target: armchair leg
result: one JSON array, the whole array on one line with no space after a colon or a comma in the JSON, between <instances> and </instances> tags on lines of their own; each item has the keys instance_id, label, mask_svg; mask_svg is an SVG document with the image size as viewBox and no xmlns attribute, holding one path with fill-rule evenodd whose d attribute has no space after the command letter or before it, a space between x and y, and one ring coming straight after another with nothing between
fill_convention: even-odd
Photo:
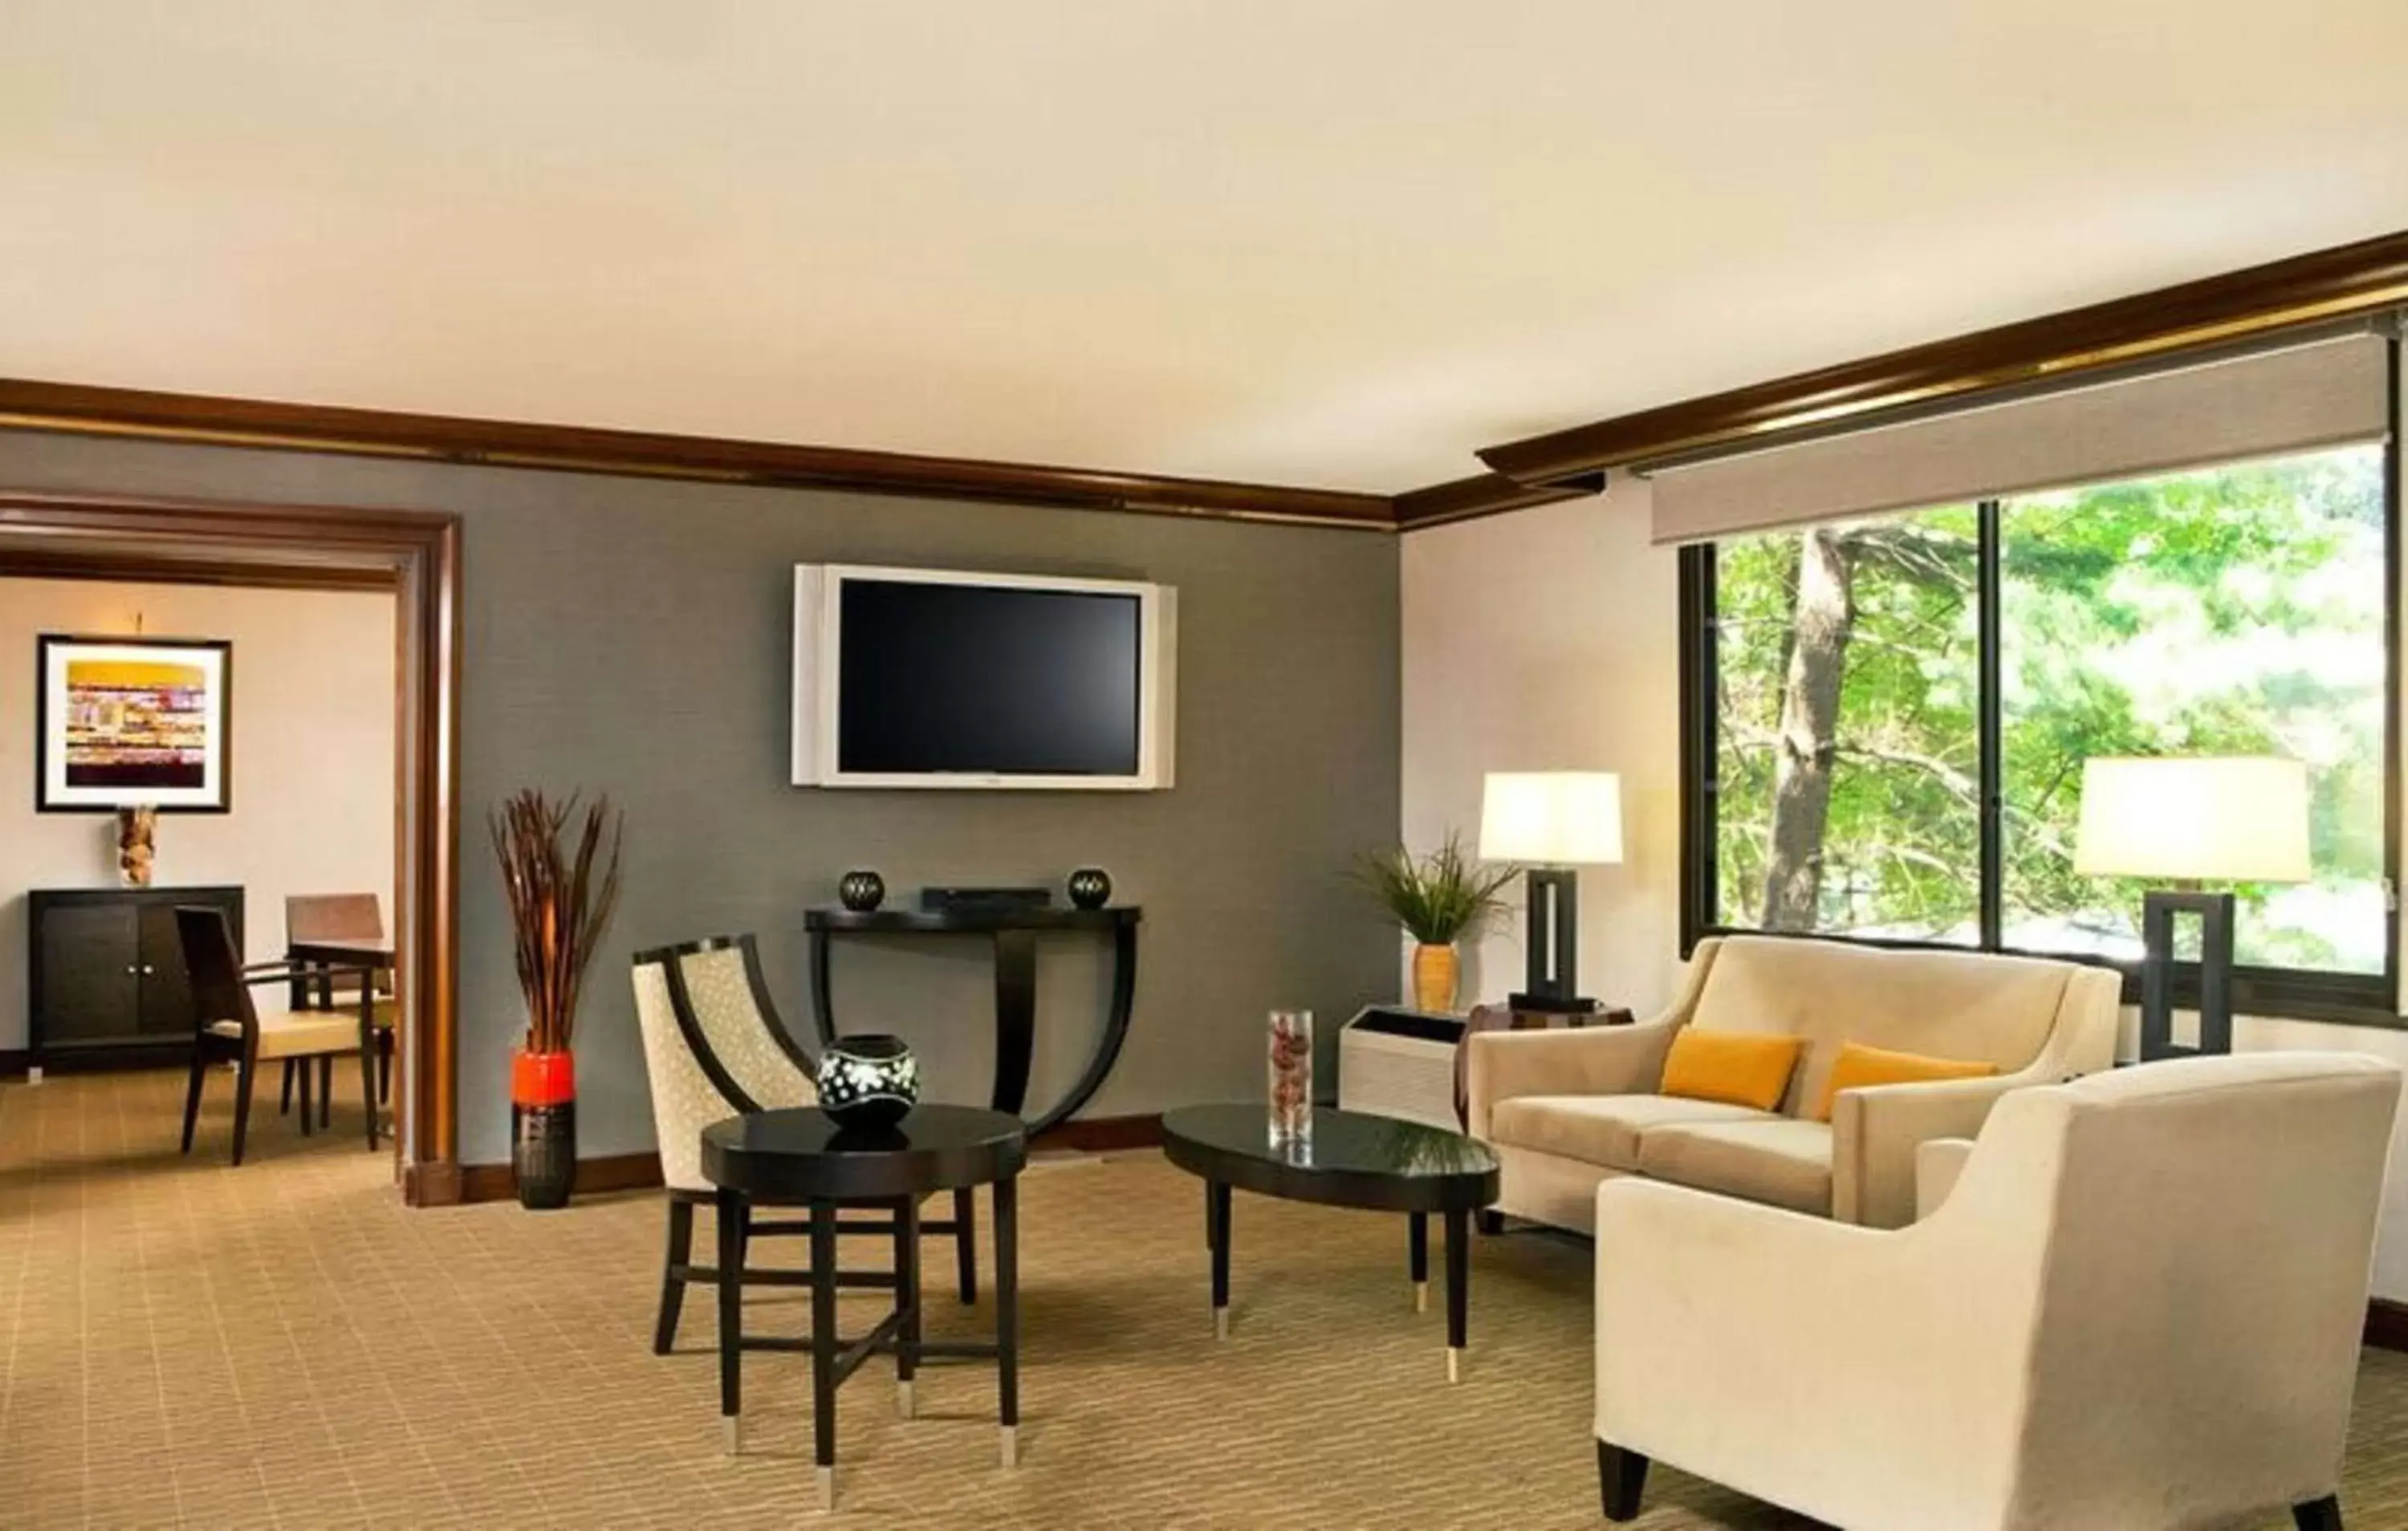
<instances>
[{"instance_id":1,"label":"armchair leg","mask_svg":"<svg viewBox=\"0 0 2408 1531\"><path fill-rule=\"evenodd\" d=\"M1505 1220L1503 1214L1491 1209L1481 1209L1474 1213L1475 1225L1482 1236L1492 1237L1501 1236L1505 1231Z\"/></svg>"},{"instance_id":2,"label":"armchair leg","mask_svg":"<svg viewBox=\"0 0 2408 1531\"><path fill-rule=\"evenodd\" d=\"M1650 1462L1647 1456L1620 1448L1599 1438L1597 1444L1601 1495L1605 1519L1616 1523L1629 1522L1639 1515L1641 1495Z\"/></svg>"},{"instance_id":3,"label":"armchair leg","mask_svg":"<svg viewBox=\"0 0 2408 1531\"><path fill-rule=\"evenodd\" d=\"M240 1062L236 1084L236 1096L232 1148L232 1164L238 1166L243 1159L254 1081L258 1067L256 1059L247 1055Z\"/></svg>"},{"instance_id":4,"label":"armchair leg","mask_svg":"<svg viewBox=\"0 0 2408 1531\"><path fill-rule=\"evenodd\" d=\"M2320 1499L2295 1506L2293 1511L2297 1531L2343 1531L2344 1523L2337 1495L2328 1495Z\"/></svg>"},{"instance_id":5,"label":"armchair leg","mask_svg":"<svg viewBox=\"0 0 2408 1531\"><path fill-rule=\"evenodd\" d=\"M291 1110L296 1064L294 1060L289 1058L284 1061L281 1072L281 1081L279 1110L279 1115L289 1115Z\"/></svg>"},{"instance_id":6,"label":"armchair leg","mask_svg":"<svg viewBox=\"0 0 2408 1531\"><path fill-rule=\"evenodd\" d=\"M668 1355L673 1347L687 1281L680 1269L691 1263L694 1202L672 1193L668 1201L667 1238L662 1289L653 1343L654 1354Z\"/></svg>"},{"instance_id":7,"label":"armchair leg","mask_svg":"<svg viewBox=\"0 0 2408 1531\"><path fill-rule=\"evenodd\" d=\"M186 1154L191 1153L196 1124L198 1109L202 1095L206 1071L208 1066L204 1049L196 1042L191 1065L181 1141L181 1152Z\"/></svg>"},{"instance_id":8,"label":"armchair leg","mask_svg":"<svg viewBox=\"0 0 2408 1531\"><path fill-rule=\"evenodd\" d=\"M332 1054L322 1054L320 1059L318 1086L321 1127L331 1128L331 1096L333 1093L333 1068L334 1059Z\"/></svg>"}]
</instances>

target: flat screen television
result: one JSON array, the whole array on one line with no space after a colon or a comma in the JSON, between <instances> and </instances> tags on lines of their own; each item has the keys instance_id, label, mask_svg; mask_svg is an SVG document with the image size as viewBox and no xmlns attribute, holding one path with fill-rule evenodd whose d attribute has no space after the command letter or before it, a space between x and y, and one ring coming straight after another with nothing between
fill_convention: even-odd
<instances>
[{"instance_id":1,"label":"flat screen television","mask_svg":"<svg viewBox=\"0 0 2408 1531\"><path fill-rule=\"evenodd\" d=\"M1175 590L1152 583L843 565L798 565L795 575L793 781L812 786L1152 790L1171 785Z\"/></svg>"}]
</instances>

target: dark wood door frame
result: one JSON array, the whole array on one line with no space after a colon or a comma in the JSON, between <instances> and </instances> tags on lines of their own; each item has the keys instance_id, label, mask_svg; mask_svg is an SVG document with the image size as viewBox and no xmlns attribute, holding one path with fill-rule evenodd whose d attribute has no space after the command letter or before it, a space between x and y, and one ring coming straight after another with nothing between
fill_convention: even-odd
<instances>
[{"instance_id":1,"label":"dark wood door frame","mask_svg":"<svg viewBox=\"0 0 2408 1531\"><path fill-rule=\"evenodd\" d=\"M397 1091L404 1197L412 1206L459 1201L457 1027L462 524L456 514L403 510L0 493L0 575L394 591L398 600L397 863L396 935L402 952L404 1089Z\"/></svg>"}]
</instances>

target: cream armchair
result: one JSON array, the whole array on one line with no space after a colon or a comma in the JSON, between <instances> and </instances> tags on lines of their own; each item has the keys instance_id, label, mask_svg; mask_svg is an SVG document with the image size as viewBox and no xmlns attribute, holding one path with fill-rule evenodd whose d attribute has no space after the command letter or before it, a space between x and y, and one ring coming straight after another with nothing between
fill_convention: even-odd
<instances>
[{"instance_id":1,"label":"cream armchair","mask_svg":"<svg viewBox=\"0 0 2408 1531\"><path fill-rule=\"evenodd\" d=\"M1845 942L1736 936L1698 943L1679 997L1664 1014L1634 1026L1479 1034L1467 1042L1467 1124L1501 1162L1500 1213L1587 1231L1598 1183L1626 1175L1657 1179L1870 1226L1903 1226L1915 1215L1915 1149L1926 1139L1971 1137L2008 1093L2109 1067L2114 1044L2120 980L2114 971L2065 962L1944 951L1893 951ZM1658 1095L1667 1053L1678 1030L1687 1027L1801 1036L1809 1044L1778 1111ZM1845 1091L1827 1122L1813 1120L1841 1045L1848 1042L1995 1065L1993 1077Z\"/></svg>"},{"instance_id":2,"label":"cream armchair","mask_svg":"<svg viewBox=\"0 0 2408 1531\"><path fill-rule=\"evenodd\" d=\"M1932 1152L1927 1167L1956 1176L1931 1217L1899 1232L1863 1229L1629 1179L1597 1191L1596 1431L1608 1519L1633 1517L1650 1457L1855 1531L2149 1531L2228 1524L2292 1506L2302 1527L2339 1528L2338 1482L2367 1299L2371 1253L2401 1075L2394 1066L2358 1054L2290 1053L2179 1060L2014 1094L2000 1103L1970 1153Z\"/></svg>"}]
</instances>

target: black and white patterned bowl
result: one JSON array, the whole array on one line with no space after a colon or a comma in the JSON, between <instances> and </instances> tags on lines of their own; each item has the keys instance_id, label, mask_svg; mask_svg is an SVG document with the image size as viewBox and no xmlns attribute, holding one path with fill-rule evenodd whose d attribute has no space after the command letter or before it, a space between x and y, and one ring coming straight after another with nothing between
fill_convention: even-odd
<instances>
[{"instance_id":1,"label":"black and white patterned bowl","mask_svg":"<svg viewBox=\"0 0 2408 1531\"><path fill-rule=\"evenodd\" d=\"M900 1037L889 1035L841 1036L824 1051L815 1072L821 1108L846 1128L872 1129L895 1124L911 1109L918 1097L919 1083L916 1059Z\"/></svg>"}]
</instances>

